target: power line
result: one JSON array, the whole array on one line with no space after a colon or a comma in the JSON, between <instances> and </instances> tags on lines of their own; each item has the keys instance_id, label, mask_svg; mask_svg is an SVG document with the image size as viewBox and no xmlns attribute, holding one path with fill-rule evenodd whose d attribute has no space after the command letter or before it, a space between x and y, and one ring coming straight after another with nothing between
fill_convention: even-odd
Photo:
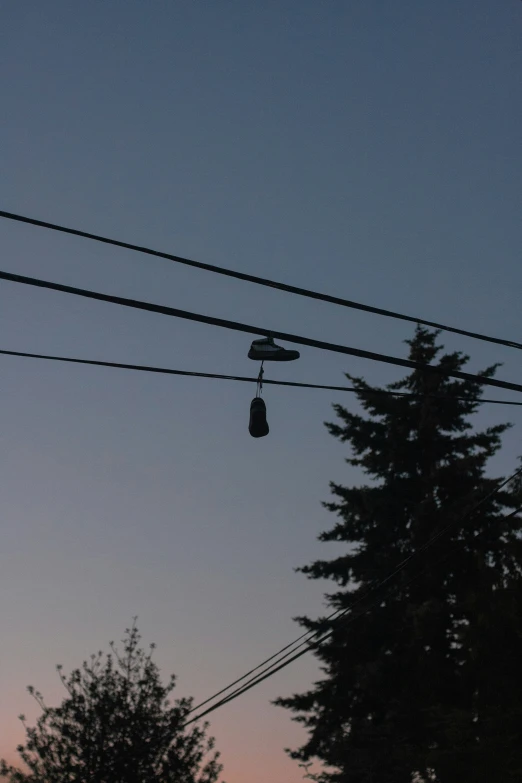
<instances>
[{"instance_id":1,"label":"power line","mask_svg":"<svg viewBox=\"0 0 522 783\"><path fill-rule=\"evenodd\" d=\"M194 377L252 383L257 383L258 377L228 375L181 370L145 365L141 365L84 359L54 355L48 355L0 349L0 355L56 361L60 362L120 369L150 373L165 374L179 376ZM467 397L452 396L427 395L383 389L370 389L366 390L353 387L337 386L276 380L263 378L263 384L302 388L347 392L365 395L380 395L413 398L425 397L438 400L455 400L480 404L487 403L505 405L522 406L522 401L507 401L495 399L475 399Z\"/></svg>"},{"instance_id":2,"label":"power line","mask_svg":"<svg viewBox=\"0 0 522 783\"><path fill-rule=\"evenodd\" d=\"M292 645L288 645L266 661L233 683L191 710L190 712L194 711L228 690L234 685L249 676L250 673L258 670L267 662L272 660L289 647L293 646L295 648L282 657L271 666L264 670L258 675L250 680L242 686L214 705L190 720L185 725L196 721L236 698L298 659L315 648L310 644L311 638L321 632L316 632L309 640L302 643L295 647L297 640ZM368 612L380 599L375 600L365 609L349 619L343 626L351 623ZM315 645L319 645L333 635L333 630L315 642ZM406 586L410 584L422 574L426 570L423 569L406 582ZM504 521L514 516L522 510L522 506L503 518ZM348 612L352 611L354 604L347 609L342 611L337 621ZM513 474L503 485L514 478L518 474ZM299 648L305 646L305 649L298 652ZM366 595L359 599L361 600L365 599ZM325 623L331 618L326 618Z\"/></svg>"},{"instance_id":3,"label":"power line","mask_svg":"<svg viewBox=\"0 0 522 783\"><path fill-rule=\"evenodd\" d=\"M240 272L219 266L192 260L187 258L91 233L1 210L0 217L11 220L76 236L166 259L174 262L275 289L305 297L404 321L410 322L496 344L502 345L513 348L522 349L522 344L514 341L489 336L479 333L445 325L392 311L367 305L346 299Z\"/></svg>"},{"instance_id":4,"label":"power line","mask_svg":"<svg viewBox=\"0 0 522 783\"><path fill-rule=\"evenodd\" d=\"M211 708L192 720L197 720L217 708L227 703L277 672L302 656L314 648L310 644L313 638L321 634L321 630L314 632L308 632L309 639L296 646L296 642L308 634L304 634L292 645L288 645L270 659L274 658L290 646L295 648L277 661L243 686L237 689ZM416 552L406 557L393 572L384 579L376 584L370 586L361 597L352 603L347 609L338 610L324 620L321 624L325 625L333 616L338 615L335 619L336 623L369 595L381 587L404 569L405 565L415 557L433 545L454 523L449 524ZM463 517L459 520L460 524L503 487L522 473L522 467L478 503ZM371 602L368 607L349 619L344 625L350 624L368 612L376 603L382 600L380 598ZM522 505L502 518L503 523L522 511ZM424 567L406 582L407 587L426 571ZM319 645L333 635L335 628L314 643ZM278 663L282 662L302 647L306 648L275 668ZM236 680L235 684L250 675L248 674ZM220 694L232 687L221 690ZM253 672L265 664L260 664ZM214 699L207 699L205 704ZM462 548L462 543L457 549Z\"/></svg>"},{"instance_id":5,"label":"power line","mask_svg":"<svg viewBox=\"0 0 522 783\"><path fill-rule=\"evenodd\" d=\"M69 286L26 276L0 271L0 278L9 281L58 291L99 301L103 301L123 306L198 322L246 333L275 337L289 342L390 364L444 376L454 377L459 379L516 391L522 391L522 385L493 378L488 378L455 370L448 370L435 366L350 347L340 345L287 333L195 313L179 309Z\"/></svg>"},{"instance_id":6,"label":"power line","mask_svg":"<svg viewBox=\"0 0 522 783\"><path fill-rule=\"evenodd\" d=\"M233 700L312 650L332 636L335 629L332 629L312 644L314 638L321 635L321 630L305 633L235 681L192 709L189 714L196 711L257 671L262 671L224 698L189 720L185 725L196 721L209 714L225 704ZM456 524L462 524L485 503L493 497L504 487L522 474L522 468L518 468L512 475L498 483L496 487L492 490L456 521L451 521L416 551L411 553L391 572L381 580L370 585L368 589L345 610L337 610L321 622L323 626L335 617L336 624L369 596L395 578L405 568L407 564L431 547ZM365 608L348 619L342 626L348 625L368 612L377 603L375 599ZM513 517L522 510L521 506L502 518L504 522ZM407 581L407 586L425 572L426 568L423 568ZM279 659L266 667L275 658Z\"/></svg>"}]
</instances>

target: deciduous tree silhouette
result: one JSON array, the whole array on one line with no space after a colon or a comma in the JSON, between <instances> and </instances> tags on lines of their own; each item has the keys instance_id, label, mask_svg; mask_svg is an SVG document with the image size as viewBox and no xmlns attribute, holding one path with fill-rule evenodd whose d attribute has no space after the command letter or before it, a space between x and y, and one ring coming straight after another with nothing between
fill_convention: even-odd
<instances>
[{"instance_id":1,"label":"deciduous tree silhouette","mask_svg":"<svg viewBox=\"0 0 522 783\"><path fill-rule=\"evenodd\" d=\"M154 645L146 653L140 646L141 638L135 622L126 632L121 655L111 641L109 654L97 653L68 676L63 675L61 666L56 667L67 694L59 707L49 707L39 692L32 687L28 689L43 711L34 728L27 726L24 716L20 716L26 729L26 743L17 749L29 772L20 770L1 762L0 773L14 783L216 783L221 771L217 753L213 751L214 741L206 735L207 726L183 728L192 704L192 699L178 699L172 705L168 699L175 686L174 676L164 685L152 656Z\"/></svg>"}]
</instances>

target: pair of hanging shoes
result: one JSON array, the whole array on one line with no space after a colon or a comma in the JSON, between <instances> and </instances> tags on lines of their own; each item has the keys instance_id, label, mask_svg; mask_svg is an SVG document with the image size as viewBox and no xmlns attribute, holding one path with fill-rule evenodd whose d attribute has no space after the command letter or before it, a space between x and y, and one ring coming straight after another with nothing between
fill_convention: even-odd
<instances>
[{"instance_id":1,"label":"pair of hanging shoes","mask_svg":"<svg viewBox=\"0 0 522 783\"><path fill-rule=\"evenodd\" d=\"M262 362L267 361L292 361L297 359L301 356L298 351L284 348L275 344L272 337L253 340L248 354L248 358ZM251 401L250 412L249 431L252 437L257 438L266 436L269 432L269 427L266 416L266 406L264 400L259 396L262 386L262 380L263 366L261 365L260 375L258 381L258 391L256 397Z\"/></svg>"}]
</instances>

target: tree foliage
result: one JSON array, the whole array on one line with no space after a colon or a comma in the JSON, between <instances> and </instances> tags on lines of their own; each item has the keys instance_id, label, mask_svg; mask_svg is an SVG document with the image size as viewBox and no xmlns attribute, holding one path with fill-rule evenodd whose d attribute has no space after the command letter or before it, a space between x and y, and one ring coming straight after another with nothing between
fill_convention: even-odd
<instances>
[{"instance_id":1,"label":"tree foliage","mask_svg":"<svg viewBox=\"0 0 522 783\"><path fill-rule=\"evenodd\" d=\"M517 509L522 503L521 483L513 482L470 512L499 482L485 475L488 462L498 450L507 425L501 424L474 432L468 418L478 410L482 385L416 370L387 389L415 396L388 396L371 389L361 378L351 378L363 409L362 416L335 405L338 422L326 425L333 436L352 447L348 463L366 473L368 483L347 487L332 482L333 501L324 505L338 517L333 527L319 536L321 541L342 544L342 553L330 560L319 560L299 570L312 579L332 579L337 589L326 596L330 609L348 610L355 600L364 611L366 594L413 553L414 557L382 590L371 594L374 604L351 623L298 618L301 625L312 631L331 629L332 635L316 651L325 676L308 692L276 701L292 711L309 732L305 745L290 754L301 762L321 761L324 771L313 778L324 783L410 783L416 781L487 783L497 779L507 783L522 780L522 710L519 702L522 689L522 547ZM459 353L442 353L435 333L419 328L410 343L409 358L425 364L437 363L442 370L461 370L469 359ZM489 367L482 375L492 377L497 367ZM440 532L440 539L424 548Z\"/></svg>"},{"instance_id":2,"label":"tree foliage","mask_svg":"<svg viewBox=\"0 0 522 783\"><path fill-rule=\"evenodd\" d=\"M28 773L1 762L0 773L9 778L11 783L155 783L216 783L221 771L217 753L213 751L214 741L206 735L207 726L183 728L192 704L192 699L181 698L170 704L169 697L175 687L175 677L171 676L167 684L162 683L158 668L152 657L154 645L146 653L140 646L141 638L135 622L126 632L121 655L111 641L111 653L98 652L68 676L63 675L61 666L56 667L67 694L59 707L49 707L39 692L30 686L29 691L43 711L34 728L27 725L24 716L20 716L26 730L26 743L17 748Z\"/></svg>"}]
</instances>

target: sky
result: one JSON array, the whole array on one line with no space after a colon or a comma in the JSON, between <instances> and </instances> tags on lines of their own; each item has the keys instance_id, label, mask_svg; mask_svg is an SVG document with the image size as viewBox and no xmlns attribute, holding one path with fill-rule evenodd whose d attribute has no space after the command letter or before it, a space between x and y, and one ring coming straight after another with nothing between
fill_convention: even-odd
<instances>
[{"instance_id":1,"label":"sky","mask_svg":"<svg viewBox=\"0 0 522 783\"><path fill-rule=\"evenodd\" d=\"M0 4L1 127L0 132L0 208L456 326L520 341L521 230L522 3L511 0L380 0L218 1L70 0L3 0ZM356 400L342 393L271 387L264 390L271 435L256 441L248 435L248 413L255 385L66 365L1 356L0 753L15 761L14 747L24 737L17 715L37 716L25 687L32 683L55 705L63 695L54 664L69 670L122 634L134 615L165 676L178 674L178 695L204 699L301 634L294 616L321 613L326 583L308 581L295 567L340 553L340 544L319 544L316 536L334 522L321 503L329 498L329 480L350 483L361 479L345 461L350 452L324 429L336 401L356 409ZM2 220L0 226L1 269L404 357L410 325L252 285L158 259ZM247 335L2 281L0 288L0 348L229 374L255 375ZM270 704L275 697L305 690L320 676L313 660L304 658L212 715L211 728L222 754L226 783L300 783L303 771L283 752L306 738L287 712ZM267 368L267 378L340 385L347 371L382 386L404 375L398 368L303 347L299 362ZM448 335L445 346L469 353L472 373L500 361L499 377L522 383L521 358L509 349ZM520 452L520 410L483 406L476 426L510 420L514 424L491 468L495 476L510 473ZM489 395L512 400L517 395L493 389Z\"/></svg>"}]
</instances>

